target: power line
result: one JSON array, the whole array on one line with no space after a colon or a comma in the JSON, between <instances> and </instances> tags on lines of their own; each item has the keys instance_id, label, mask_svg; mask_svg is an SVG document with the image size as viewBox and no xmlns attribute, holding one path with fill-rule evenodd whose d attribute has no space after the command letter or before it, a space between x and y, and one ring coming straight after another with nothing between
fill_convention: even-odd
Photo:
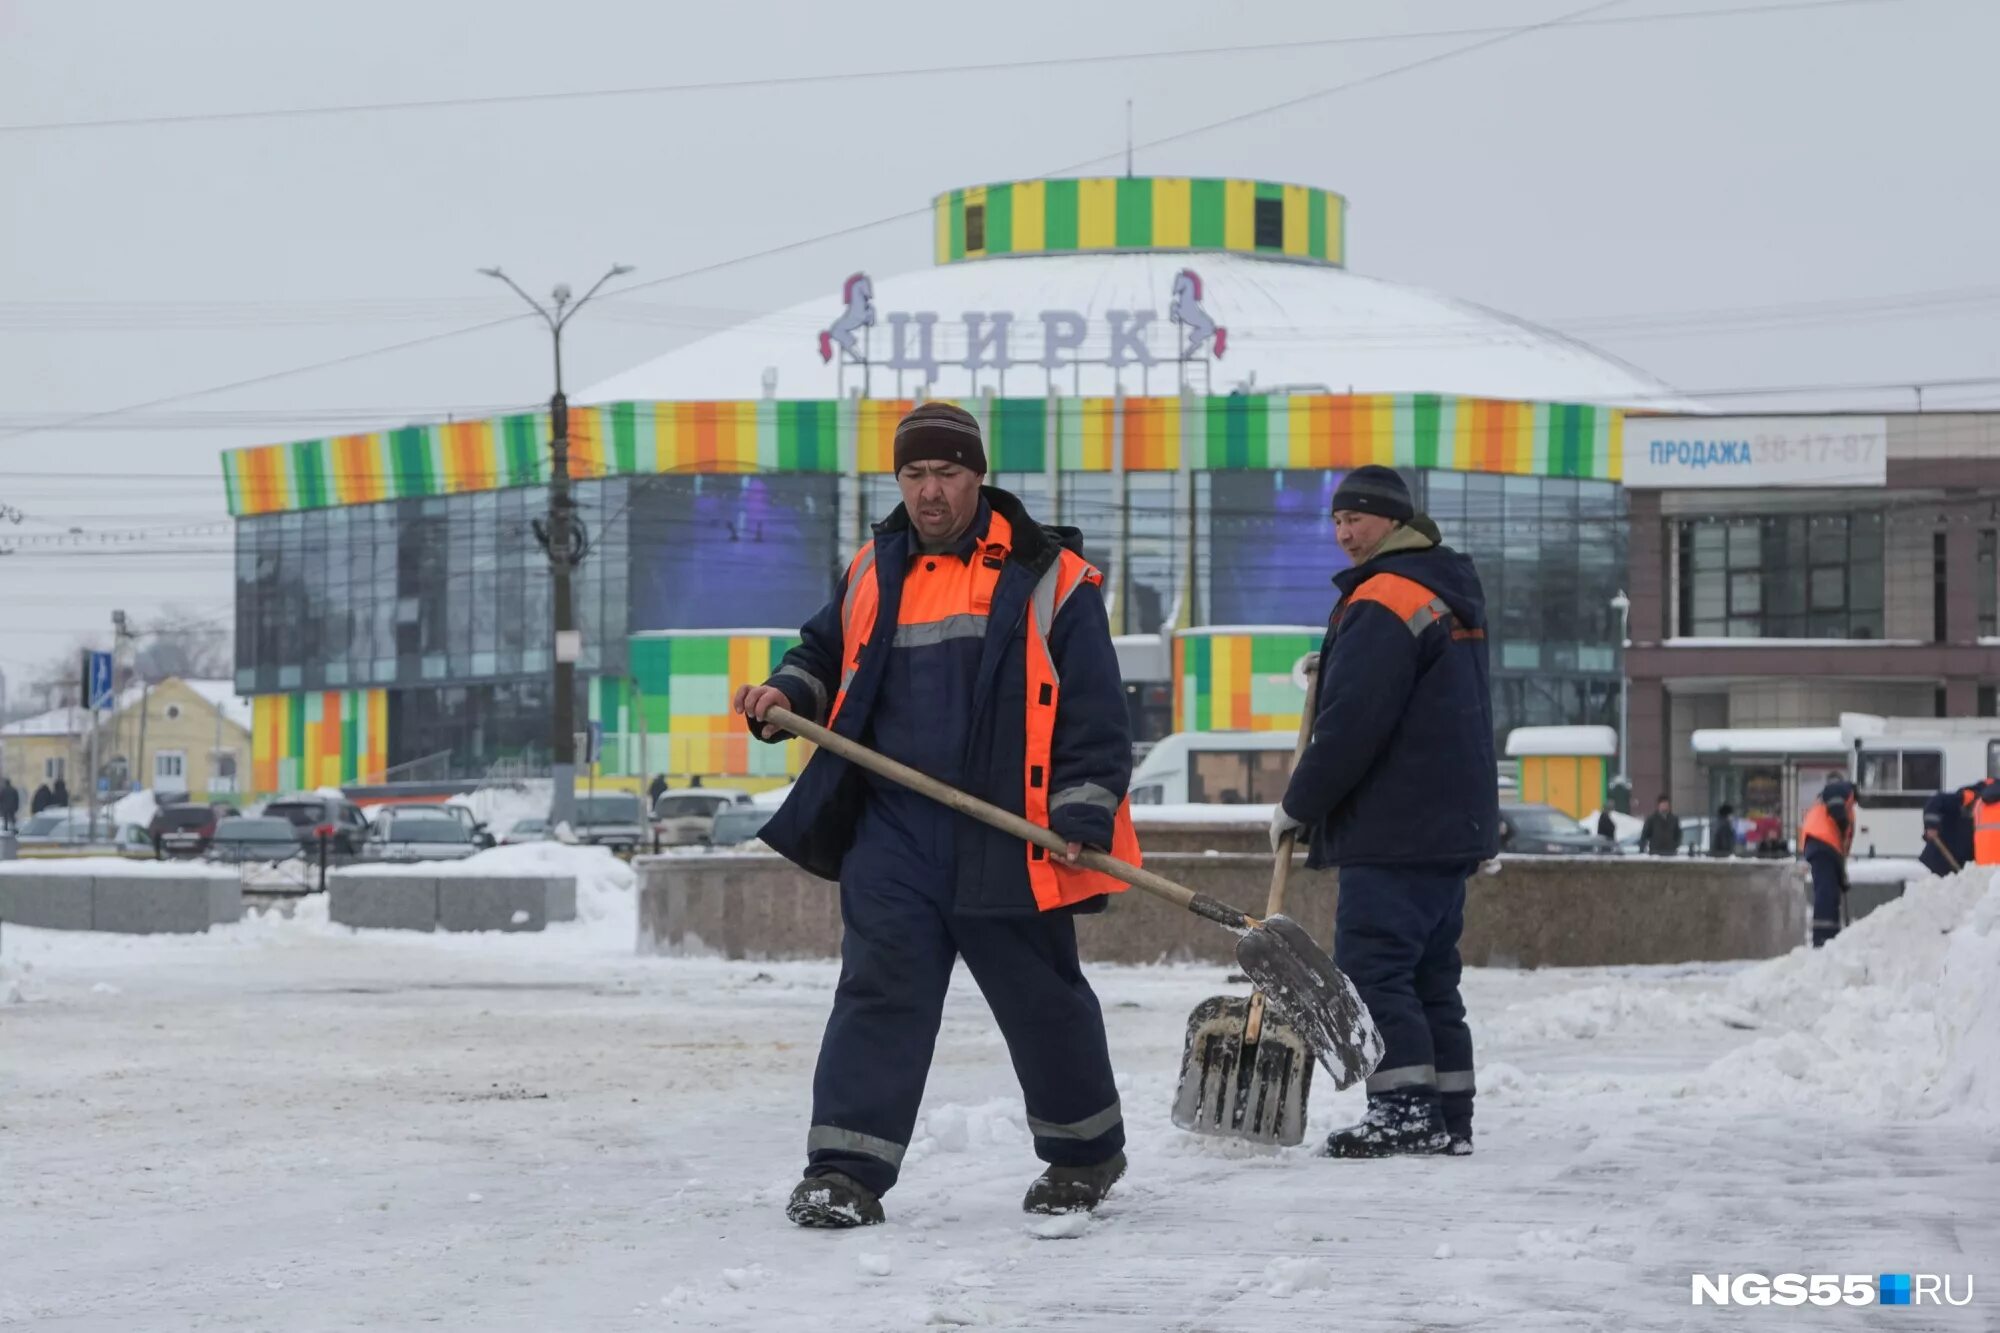
<instances>
[{"instance_id":1,"label":"power line","mask_svg":"<svg viewBox=\"0 0 2000 1333\"><path fill-rule=\"evenodd\" d=\"M680 94L766 89L861 81L986 74L1220 56L1238 56L1340 47L1498 36L1521 31L1513 27L1487 26L1299 39L1245 44L1075 56L1036 57L997 61L600 88L218 111L93 118L0 125L0 134L29 134L79 130L170 126L602 100ZM1798 0L1792 3L1767 3L1697 11L1593 19L1555 20L1577 28L1671 23L1757 15L1784 14L1898 2L1894 0Z\"/></svg>"},{"instance_id":2,"label":"power line","mask_svg":"<svg viewBox=\"0 0 2000 1333\"><path fill-rule=\"evenodd\" d=\"M1148 141L1139 147L1150 149L1373 83L1499 44L1513 38L1576 22L1586 15L1624 1L1602 0L1578 10L1533 24L1504 30L1501 34L1376 73ZM18 429L0 433L0 443L45 429L66 429L98 420L238 389L464 336L528 318L527 314L510 316L203 389L185 392L74 418L46 427ZM637 291L727 269L754 260L784 254L893 223L930 215L928 206L856 224L604 292L600 300L608 302ZM1738 11L1709 11L1712 15L1760 10L1823 8L1859 4L1896 3L1900 0L1811 0L1801 4L1746 7ZM1054 175L1117 157L1115 153L1085 160L1044 175Z\"/></svg>"}]
</instances>

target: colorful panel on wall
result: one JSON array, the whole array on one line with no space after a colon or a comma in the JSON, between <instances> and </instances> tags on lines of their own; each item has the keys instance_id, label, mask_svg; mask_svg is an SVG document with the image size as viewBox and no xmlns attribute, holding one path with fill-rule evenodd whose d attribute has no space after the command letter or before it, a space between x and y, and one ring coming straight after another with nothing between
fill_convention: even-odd
<instances>
[{"instance_id":1,"label":"colorful panel on wall","mask_svg":"<svg viewBox=\"0 0 2000 1333\"><path fill-rule=\"evenodd\" d=\"M999 256L1100 251L1230 251L1339 266L1345 263L1346 199L1338 193L1306 186L1238 179L1169 177L1047 178L953 189L933 199L935 259L941 264Z\"/></svg>"},{"instance_id":2,"label":"colorful panel on wall","mask_svg":"<svg viewBox=\"0 0 2000 1333\"><path fill-rule=\"evenodd\" d=\"M1176 731L1296 731L1305 704L1300 662L1320 647L1321 633L1302 627L1297 630L1206 630L1179 635L1173 661Z\"/></svg>"},{"instance_id":3,"label":"colorful panel on wall","mask_svg":"<svg viewBox=\"0 0 2000 1333\"><path fill-rule=\"evenodd\" d=\"M256 793L265 795L383 781L387 765L387 695L382 689L260 696L253 699L253 785Z\"/></svg>"},{"instance_id":4,"label":"colorful panel on wall","mask_svg":"<svg viewBox=\"0 0 2000 1333\"><path fill-rule=\"evenodd\" d=\"M609 679L592 682L591 716L605 727L605 769L637 777L660 772L675 780L693 777L789 780L804 766L807 748L795 742L773 747L753 740L741 720L729 710L736 686L765 681L785 652L799 642L796 633L738 633L674 632L634 635L629 642L630 681Z\"/></svg>"},{"instance_id":5,"label":"colorful panel on wall","mask_svg":"<svg viewBox=\"0 0 2000 1333\"><path fill-rule=\"evenodd\" d=\"M1604 757L1594 756L1522 756L1519 761L1519 793L1522 801L1550 805L1578 819L1589 813L1603 808L1608 789L1609 763Z\"/></svg>"},{"instance_id":6,"label":"colorful panel on wall","mask_svg":"<svg viewBox=\"0 0 2000 1333\"><path fill-rule=\"evenodd\" d=\"M1053 448L1057 465L1067 471L1109 472L1119 460L1131 471L1235 468L1346 468L1367 463L1480 472L1619 480L1622 468L1623 413L1615 409L1412 394L1124 398L979 398L964 402L985 424L991 468L1003 472L1043 472ZM578 476L743 472L886 473L892 469L893 431L909 401L864 399L620 404L572 411L572 474ZM547 416L521 415L236 450L222 455L230 513L239 516L545 483Z\"/></svg>"}]
</instances>

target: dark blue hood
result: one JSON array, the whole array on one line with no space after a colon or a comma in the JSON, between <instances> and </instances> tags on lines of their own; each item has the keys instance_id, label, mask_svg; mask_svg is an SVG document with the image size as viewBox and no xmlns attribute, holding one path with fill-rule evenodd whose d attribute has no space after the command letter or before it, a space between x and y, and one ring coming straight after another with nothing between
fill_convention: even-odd
<instances>
[{"instance_id":1,"label":"dark blue hood","mask_svg":"<svg viewBox=\"0 0 2000 1333\"><path fill-rule=\"evenodd\" d=\"M1345 600L1362 581L1381 573L1396 574L1418 582L1443 599L1458 619L1468 627L1482 627L1486 624L1483 590L1471 558L1442 545L1423 549L1394 551L1334 575L1333 581Z\"/></svg>"}]
</instances>

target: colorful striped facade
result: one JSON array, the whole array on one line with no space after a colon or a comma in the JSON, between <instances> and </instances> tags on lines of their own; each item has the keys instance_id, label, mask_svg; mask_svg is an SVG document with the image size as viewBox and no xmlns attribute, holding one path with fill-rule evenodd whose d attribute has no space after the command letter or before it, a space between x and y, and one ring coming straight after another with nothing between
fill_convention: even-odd
<instances>
[{"instance_id":1,"label":"colorful striped facade","mask_svg":"<svg viewBox=\"0 0 2000 1333\"><path fill-rule=\"evenodd\" d=\"M387 693L375 690L256 696L253 700L253 786L256 793L266 794L381 782L387 767Z\"/></svg>"},{"instance_id":2,"label":"colorful striped facade","mask_svg":"<svg viewBox=\"0 0 2000 1333\"><path fill-rule=\"evenodd\" d=\"M1318 631L1304 628L1248 631L1183 632L1175 641L1173 692L1176 731L1297 731L1304 705L1301 665L1305 657L1319 649L1322 637Z\"/></svg>"},{"instance_id":3,"label":"colorful striped facade","mask_svg":"<svg viewBox=\"0 0 2000 1333\"><path fill-rule=\"evenodd\" d=\"M983 420L991 467L998 472L1041 472L1051 464L1070 472L1203 470L1233 468L1346 468L1368 463L1477 472L1619 480L1624 415L1616 409L1417 394L1111 398L978 398L963 404ZM771 471L879 474L891 472L894 425L912 404L906 399L625 403L571 411L571 469L574 476ZM240 516L541 484L547 480L547 414L524 414L236 450L222 456L230 513Z\"/></svg>"},{"instance_id":4,"label":"colorful striped facade","mask_svg":"<svg viewBox=\"0 0 2000 1333\"><path fill-rule=\"evenodd\" d=\"M935 259L941 264L999 256L1155 250L1240 252L1267 258L1344 265L1347 200L1335 192L1306 186L1241 179L1164 177L1044 178L951 190L933 199Z\"/></svg>"},{"instance_id":5,"label":"colorful striped facade","mask_svg":"<svg viewBox=\"0 0 2000 1333\"><path fill-rule=\"evenodd\" d=\"M774 747L752 740L741 718L731 712L731 697L738 684L766 680L783 654L800 642L796 633L725 631L674 631L633 635L629 642L629 680L603 679L592 682L591 715L605 730L603 770L639 776L662 772L672 779L721 775L782 782L796 775L805 761L805 746L796 742Z\"/></svg>"}]
</instances>

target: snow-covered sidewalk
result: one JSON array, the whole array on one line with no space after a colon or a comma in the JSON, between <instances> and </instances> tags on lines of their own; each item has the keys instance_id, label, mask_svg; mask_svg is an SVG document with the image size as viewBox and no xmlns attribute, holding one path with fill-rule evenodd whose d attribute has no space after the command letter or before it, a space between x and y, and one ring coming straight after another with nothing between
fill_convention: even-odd
<instances>
[{"instance_id":1,"label":"snow-covered sidewalk","mask_svg":"<svg viewBox=\"0 0 2000 1333\"><path fill-rule=\"evenodd\" d=\"M794 1231L780 1210L801 1161L812 1067L834 966L633 958L629 919L595 893L585 921L538 936L358 936L310 919L252 921L202 937L108 937L6 929L0 952L0 1038L0 1326L81 1329L879 1330L961 1326L1048 1330L1576 1329L1994 1327L2000 1254L1999 897L1970 877L1927 885L1870 917L1829 951L1756 966L1468 973L1467 989L1482 1065L1476 1157L1341 1164L1195 1139L1171 1129L1166 1114L1187 1010L1226 985L1220 968L1097 968L1132 1137L1132 1174L1079 1236L1048 1237L1017 1210L1035 1164L1003 1044L965 976L954 986L922 1120L885 1227L838 1235ZM1691 1272L1974 1273L1980 1296L1966 1310L1691 1311ZM1315 1094L1315 1135L1357 1112L1360 1096Z\"/></svg>"}]
</instances>

